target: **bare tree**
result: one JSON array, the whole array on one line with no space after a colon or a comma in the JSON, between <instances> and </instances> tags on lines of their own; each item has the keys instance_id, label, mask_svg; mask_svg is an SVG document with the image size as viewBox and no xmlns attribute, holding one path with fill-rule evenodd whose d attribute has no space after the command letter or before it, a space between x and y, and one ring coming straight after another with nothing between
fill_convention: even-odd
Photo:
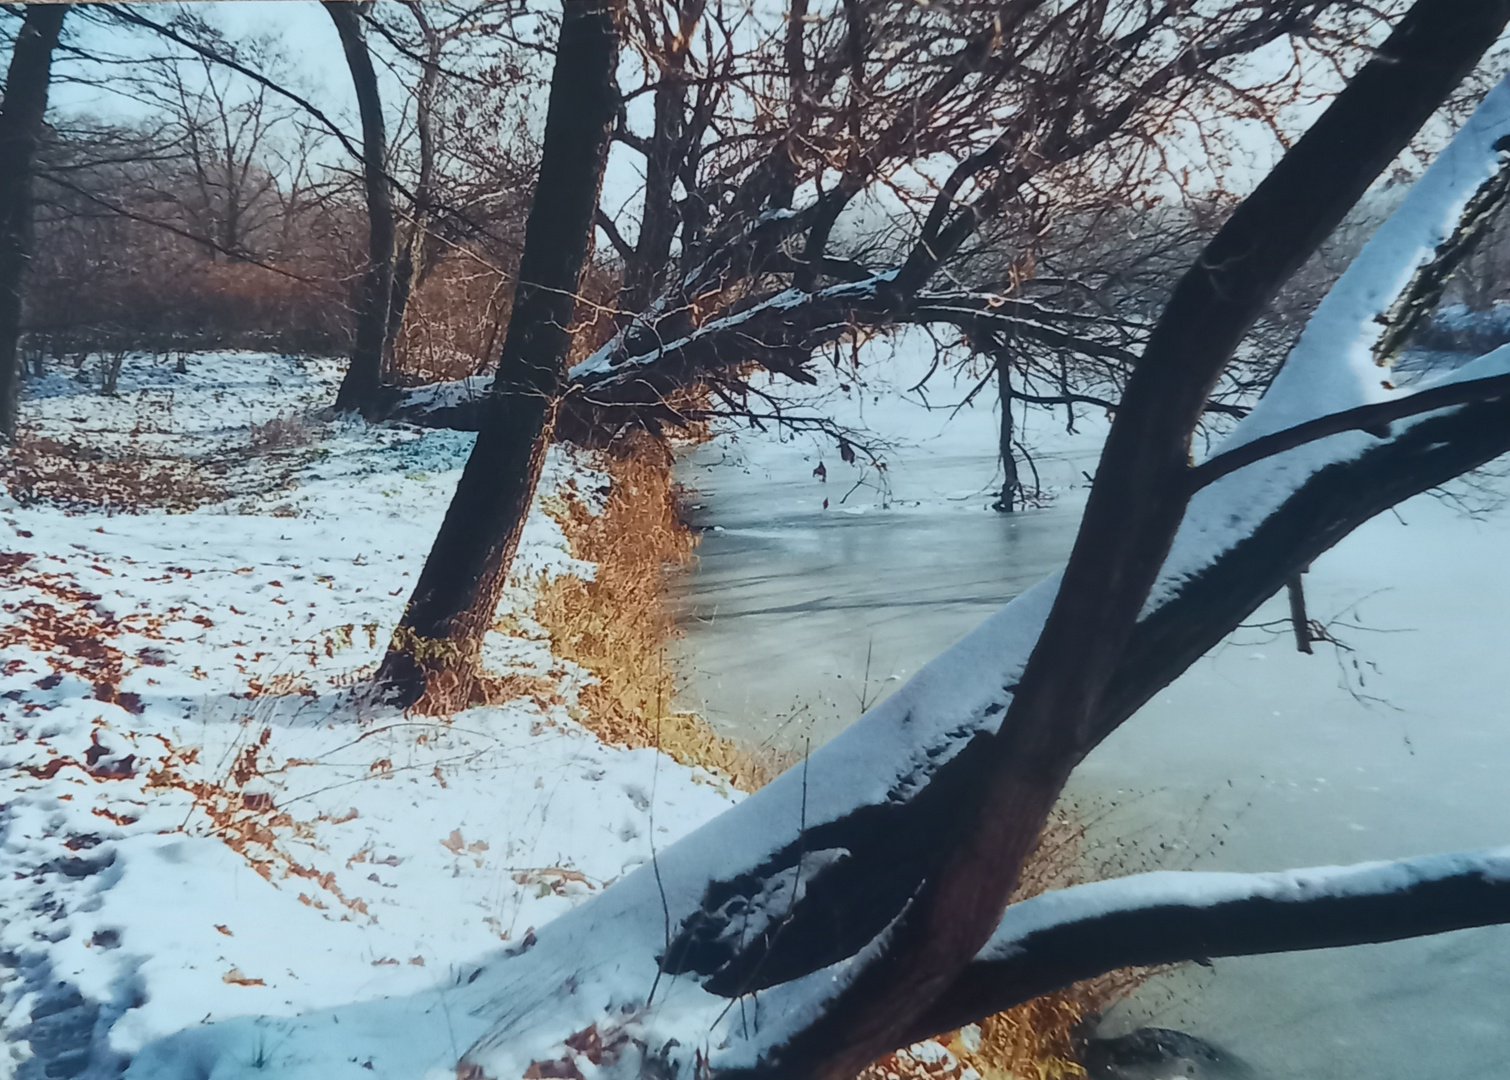
<instances>
[{"instance_id":1,"label":"bare tree","mask_svg":"<svg viewBox=\"0 0 1510 1080\"><path fill-rule=\"evenodd\" d=\"M1214 386L1262 312L1510 22L1510 0L1419 0L1309 131L1204 246L1174 290L1126 384L1067 569L1024 594L810 758L630 874L422 1002L369 1010L366 1023L444 1012L448 1045L471 1044L456 1066L466 1079L587 1075L738 1080L849 1077L888 1050L1119 965L1355 944L1510 921L1510 849L1278 875L1145 874L1008 904L1015 882L1053 804L1083 757L1324 550L1391 505L1510 451L1510 355L1494 351L1422 385L1401 387L1382 377L1408 328L1434 304L1488 212L1504 201L1510 169L1510 78L1496 88L1322 302L1265 394L1216 455L1193 465L1192 440ZM155 1076L192 1077L213 1069L266 1030L237 1020L240 1041L187 1032L152 1048ZM339 1016L328 1011L284 1023L280 1036L318 1053ZM570 62L565 24L558 74Z\"/></svg>"},{"instance_id":2,"label":"bare tree","mask_svg":"<svg viewBox=\"0 0 1510 1080\"><path fill-rule=\"evenodd\" d=\"M427 15L422 4L411 1L405 6L420 30L423 43L420 75L414 92L415 134L418 145L418 167L413 192L408 232L394 267L386 342L389 353L400 332L410 296L417 280L424 280L430 258L430 244L436 180L435 125L435 101L444 39Z\"/></svg>"},{"instance_id":3,"label":"bare tree","mask_svg":"<svg viewBox=\"0 0 1510 1080\"><path fill-rule=\"evenodd\" d=\"M1073 555L1022 671L1006 689L1007 704L999 726L957 749L903 816L885 829L890 866L885 902L853 876L866 873L868 859L853 856L880 832L879 821L857 812L799 839L805 850L846 850L850 856L811 884L791 915L739 944L722 936L728 893L711 886L701 911L687 918L662 959L663 968L697 974L726 993L791 981L848 955L848 974L823 992L824 1007L759 1059L746 1075L848 1076L896 1044L898 1034L909 1030L922 1002L935 1001L959 979L995 929L1018 871L1072 767L1125 717L1130 677L1138 704L1153 688L1144 671L1184 665L1168 655L1141 656L1143 672L1127 671L1144 608L1190 500L1188 456L1191 434L1217 377L1264 304L1331 230L1500 31L1507 6L1423 4L1418 7L1278 168L1228 221L1175 292L1130 380L1106 446ZM838 940L824 940L801 912L811 906L824 927L844 926ZM794 849L753 872L758 882L802 855ZM908 818L919 825L919 846L904 855L899 838ZM1179 630L1189 634L1199 617L1187 610ZM745 896L760 886L722 879ZM1239 616L1234 606L1221 612L1222 630Z\"/></svg>"},{"instance_id":4,"label":"bare tree","mask_svg":"<svg viewBox=\"0 0 1510 1080\"><path fill-rule=\"evenodd\" d=\"M650 71L656 127L647 139L629 133L621 111L614 136L647 156L647 184L639 237L631 244L604 214L596 218L624 262L623 300L660 290L639 313L619 312L617 333L570 371L562 407L572 431L605 441L626 425L656 426L708 415L680 392L692 386L737 412L752 365L808 383L814 351L848 338L910 324L948 325L998 355L1027 340L1087 360L1119 387L1140 339L1128 319L1091 308L1050 303L961 281L977 243L1013 253L991 255L996 264L1027 265L1013 238L1041 233L1040 191L1075 185L1082 173L1146 169L1161 132L1208 96L1221 65L1289 35L1314 32L1321 14L1336 14L1334 33L1358 13L1351 0L1232 2L1213 14L1178 8L1116 8L1088 0L1058 6L1015 0L1002 9L965 0L948 8L873 9L856 0L819 32L816 13L799 4L778 35L757 32L753 46L722 9L705 25L703 6L636 10L633 18ZM900 187L909 171L927 188L909 228L873 253L891 262L884 270L866 262L867 251L841 245L840 226L854 203ZM474 657L490 613L495 570L464 573L477 591L445 600L440 617L412 624L428 640L455 634L451 656ZM530 504L526 496L494 524L496 550L508 553ZM435 548L448 566L425 571L447 581L464 562L449 543ZM1064 380L1054 400L1097 400ZM692 44L701 25L702 72L692 77ZM390 682L399 670L394 652L381 677ZM473 408L468 425L491 424Z\"/></svg>"},{"instance_id":5,"label":"bare tree","mask_svg":"<svg viewBox=\"0 0 1510 1080\"><path fill-rule=\"evenodd\" d=\"M565 377L577 292L588 253L616 103L617 9L605 0L564 0L539 174L529 216L511 316L495 379L484 403L479 434L445 518L377 677L384 691L407 706L427 695L435 703L465 701L473 692L477 657L497 604L545 458Z\"/></svg>"},{"instance_id":6,"label":"bare tree","mask_svg":"<svg viewBox=\"0 0 1510 1080\"><path fill-rule=\"evenodd\" d=\"M504 962L488 994L504 994L510 1006L467 1055L480 1075L512 1075L526 1066L510 1041L529 1029L534 1048L561 998L519 1008L503 988L557 966L629 963L630 948L644 949L645 995L594 1022L604 1045L620 1034L624 1063L658 1057L671 1075L847 1077L900 1043L1018 999L974 966L1000 956L1004 972L1034 953L1054 974L1028 978L1033 993L1127 960L1089 908L1042 954L1026 948L1022 928L1042 927L1028 911L1002 913L1020 868L1065 780L1086 753L1309 561L1375 512L1509 448L1510 381L1498 356L1418 397L1379 388L1372 347L1392 332L1367 285L1400 277L1402 254L1441 245L1389 311L1408 310L1450 256L1460 210L1501 185L1500 141L1510 126L1510 87L1498 90L1389 237L1359 259L1356 283L1343 279L1311 342L1304 340L1235 449L1192 469L1190 440L1212 386L1260 312L1505 27L1510 3L1419 3L1307 134L1224 225L1178 285L1129 381L1104 451L1075 548L1061 580L1036 588L824 751L660 859L617 899L596 901L545 932L526 958ZM1355 940L1327 909L1342 894L1327 889L1288 932L1239 915L1226 929L1255 949ZM1510 918L1490 860L1456 862L1487 902L1417 912L1419 928ZM1377 884L1396 914L1412 907L1406 874ZM1363 364L1342 393L1318 396L1321 372ZM565 1007L557 1043L566 1061L585 1014ZM1185 913L1168 894L1155 907L1172 944ZM1360 935L1383 940L1401 927L1379 909ZM762 1020L742 1030L736 1004L758 992ZM652 970L681 980L654 1011ZM644 920L637 947L609 944L629 933L619 916ZM1304 469L1272 456L1304 448ZM1360 334L1353 357L1335 352ZM1103 943L1095 963L1079 947ZM1183 521L1191 540L1173 548Z\"/></svg>"},{"instance_id":7,"label":"bare tree","mask_svg":"<svg viewBox=\"0 0 1510 1080\"><path fill-rule=\"evenodd\" d=\"M1240 58L1282 37L1335 50L1360 27L1365 12L1351 2L1224 4L1210 10L1087 3L887 7L858 0L821 13L800 2L766 37L717 13L703 25L700 5L634 22L653 65L644 92L656 95L655 129L641 136L622 123L616 137L647 158L641 235L630 243L613 222L601 222L625 261L626 301L635 301L646 280L667 283L650 303L621 312L621 332L577 372L584 406L627 407L666 419L665 398L674 388L699 381L738 397L741 371L753 362L800 380L812 351L846 336L913 322L952 327L971 335L1009 330L1052 342L1062 356L1129 344L1126 328L1018 298L1017 283L1035 279L1032 263L1047 218L1062 217L1078 205L1127 203L1163 168L1159 139L1170 126L1192 115L1233 116L1278 107L1295 89L1288 80L1235 96L1221 76ZM855 229L867 209L899 203L870 241ZM683 195L658 181L667 159ZM983 269L1018 270L983 282ZM1203 136L1215 148L1222 140L1214 124ZM668 220L679 245L659 239ZM755 115L754 131L738 118Z\"/></svg>"},{"instance_id":8,"label":"bare tree","mask_svg":"<svg viewBox=\"0 0 1510 1080\"><path fill-rule=\"evenodd\" d=\"M0 105L0 440L15 436L21 371L18 350L25 279L31 255L32 231L33 168L47 105L52 58L68 7L62 4L29 6L15 40L6 80L4 101Z\"/></svg>"},{"instance_id":9,"label":"bare tree","mask_svg":"<svg viewBox=\"0 0 1510 1080\"><path fill-rule=\"evenodd\" d=\"M338 31L355 90L361 119L363 180L368 212L368 254L357 305L355 337L351 359L335 401L336 409L370 412L378 407L382 385L383 363L389 338L395 240L395 222L387 159L387 140L378 84L361 19L366 5L339 0L331 0L324 5Z\"/></svg>"},{"instance_id":10,"label":"bare tree","mask_svg":"<svg viewBox=\"0 0 1510 1080\"><path fill-rule=\"evenodd\" d=\"M223 253L232 258L251 253L253 236L270 222L278 211L275 176L264 166L269 130L283 118L273 113L264 87L256 87L246 100L232 101L225 77L207 61L201 59L195 91L189 88L177 63L165 64L165 78L178 106L181 144L193 175L195 201L186 206L193 229L215 242L207 249L212 259Z\"/></svg>"}]
</instances>

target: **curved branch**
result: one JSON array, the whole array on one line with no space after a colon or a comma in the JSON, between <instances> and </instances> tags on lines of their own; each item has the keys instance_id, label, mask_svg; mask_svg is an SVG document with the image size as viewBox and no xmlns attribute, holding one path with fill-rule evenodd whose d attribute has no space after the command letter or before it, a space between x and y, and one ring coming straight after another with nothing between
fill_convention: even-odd
<instances>
[{"instance_id":1,"label":"curved branch","mask_svg":"<svg viewBox=\"0 0 1510 1080\"><path fill-rule=\"evenodd\" d=\"M1326 415L1258 438L1209 459L1187 472L1188 490L1192 493L1239 469L1265 458L1338 433L1359 430L1384 438L1388 436L1390 422L1437 410L1472 403L1498 400L1510 394L1510 373L1442 385L1386 401Z\"/></svg>"},{"instance_id":2,"label":"curved branch","mask_svg":"<svg viewBox=\"0 0 1510 1080\"><path fill-rule=\"evenodd\" d=\"M1078 981L1120 968L1377 943L1510 922L1510 847L1493 850L1341 867L1324 867L1263 874L1156 872L1050 892L1009 907L995 935L954 984L918 1020L909 1037L913 1042L966 1024Z\"/></svg>"}]
</instances>

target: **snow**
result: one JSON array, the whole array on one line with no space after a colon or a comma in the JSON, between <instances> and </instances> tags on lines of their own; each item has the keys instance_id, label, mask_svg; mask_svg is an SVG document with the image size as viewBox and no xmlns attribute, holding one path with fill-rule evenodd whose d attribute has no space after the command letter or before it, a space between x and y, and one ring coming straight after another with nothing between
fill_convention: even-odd
<instances>
[{"instance_id":1,"label":"snow","mask_svg":"<svg viewBox=\"0 0 1510 1080\"><path fill-rule=\"evenodd\" d=\"M843 283L812 293L796 288L789 288L743 310L701 325L682 337L658 344L654 350L635 356L621 354L626 333L622 331L570 369L570 381L596 387L617 378L625 370L632 371L705 340L727 333L762 315L835 299L861 300L874 294L883 283L894 278L898 272L893 269L875 275L861 282Z\"/></svg>"},{"instance_id":2,"label":"snow","mask_svg":"<svg viewBox=\"0 0 1510 1080\"><path fill-rule=\"evenodd\" d=\"M1413 393L1435 385L1505 373L1510 355L1500 349L1436 380L1414 380L1397 388L1375 359L1372 349L1383 330L1379 318L1455 227L1468 200L1501 166L1500 140L1510 134L1510 83L1507 79L1493 89L1321 301L1267 392L1217 449L1218 453L1323 416ZM1181 586L1248 534L1314 474L1332 463L1351 460L1379 442L1375 437L1356 431L1331 436L1266 459L1198 492L1191 502L1159 578L1142 609L1145 617L1176 594ZM1395 435L1423 417L1395 424Z\"/></svg>"},{"instance_id":3,"label":"snow","mask_svg":"<svg viewBox=\"0 0 1510 1080\"><path fill-rule=\"evenodd\" d=\"M518 679L518 700L440 720L391 714L366 706L350 689L380 656L448 501L472 437L322 418L337 369L326 362L257 354L191 355L186 376L147 356L128 357L115 400L56 372L30 384L25 416L34 429L186 461L204 472L221 456L247 459L220 496L187 513L131 513L0 499L5 542L0 661L0 954L11 958L0 972L0 1076L29 1075L28 1043L86 1054L91 1075L113 1075L112 1063L171 1033L236 1016L280 1017L443 987L474 970L476 958L530 941L532 932L621 877L736 798L721 782L653 752L606 747L569 718L568 708L590 674L557 658L531 614L534 583L562 573L590 578L594 567L572 557L559 524L537 508L528 523L506 602L522 631L488 638L490 665ZM589 456L552 450L540 499L574 500L596 513L607 481ZM383 1075L403 1076L458 1052L447 1034L410 1027ZM277 419L301 434L263 454L248 448L249 426ZM267 1021L257 1020L250 1059L278 1052Z\"/></svg>"},{"instance_id":4,"label":"snow","mask_svg":"<svg viewBox=\"0 0 1510 1080\"><path fill-rule=\"evenodd\" d=\"M1388 309L1419 268L1430 261L1438 245L1452 233L1469 198L1502 167L1496 144L1510 132L1510 81L1497 84L1378 230L1322 301L1260 404L1234 431L1224 448L1230 449L1258 437L1328 414L1388 399L1393 393L1387 374L1376 362L1372 350L1383 329L1376 316Z\"/></svg>"},{"instance_id":5,"label":"snow","mask_svg":"<svg viewBox=\"0 0 1510 1080\"><path fill-rule=\"evenodd\" d=\"M405 389L403 393L403 410L410 414L420 414L452 408L478 400L486 393L491 377L483 375L471 375L456 380L427 384Z\"/></svg>"},{"instance_id":6,"label":"snow","mask_svg":"<svg viewBox=\"0 0 1510 1080\"><path fill-rule=\"evenodd\" d=\"M563 1031L560 998L526 1002L524 987L556 984L570 973L593 969L600 1002L643 1004L663 921L643 915L664 905L672 926L693 909L706 881L721 880L758 863L793 833L791 819L800 800L809 825L832 820L853 806L903 798L977 732L995 729L1055 595L1057 576L1021 595L857 722L813 754L809 761L660 855L654 883L641 870L595 902L546 927L539 950L487 973L501 983L489 1006L498 1020L469 1058L493 1075L518 1075L530 1062L523 1041L547 1027ZM1318 414L1376 399L1366 380L1380 379L1362 334L1456 219L1463 203L1496 163L1489 150L1510 119L1510 92L1501 86L1486 102L1462 136L1421 182L1421 195L1408 201L1311 325L1321 324L1297 350L1295 373L1275 380L1272 403L1255 411L1242 438L1290 426ZM1378 440L1351 432L1260 462L1208 488L1193 506L1149 608L1167 601L1181 581L1219 556L1323 465L1357 455ZM727 1001L709 998L683 979L673 999L658 1002L659 1033L706 1031L708 1048L736 1039ZM820 1009L845 964L784 987L776 994L781 1019L729 1052L740 1062L778 1043L782 1032ZM640 950L623 934L611 945L592 933L589 919L630 926L639 911ZM1508 357L1494 354L1444 377L1458 380L1496 370ZM600 975L604 948L613 948L612 976ZM603 1014L588 1009L573 1017L586 1023ZM1332 330L1340 324L1349 336L1338 339ZM689 1022L689 1009L705 1018Z\"/></svg>"},{"instance_id":7,"label":"snow","mask_svg":"<svg viewBox=\"0 0 1510 1080\"><path fill-rule=\"evenodd\" d=\"M782 420L763 420L759 429L736 420L720 423L715 438L691 453L684 475L701 491L742 495L757 488L760 496L743 500L757 507L747 522L736 507L719 517L748 531L787 520L794 514L823 509L864 515L884 511L934 515L981 511L994 502L1003 480L996 456L1000 426L997 390L989 369L919 327L902 327L861 347L857 365L848 356L812 365L813 385L794 385L779 376L756 374L750 380L757 390L780 403ZM1030 452L1046 498L1074 503L1087 487L1081 469L1092 465L1109 425L1109 417L1098 408L1075 405L1074 432L1069 434L1063 409L1014 408L1015 438ZM812 417L823 417L848 436L856 461L845 463L834 434L805 424ZM1030 484L1034 472L1025 465L1021 468Z\"/></svg>"},{"instance_id":8,"label":"snow","mask_svg":"<svg viewBox=\"0 0 1510 1080\"><path fill-rule=\"evenodd\" d=\"M698 1055L715 1055L719 1065L749 1062L811 1016L866 958L863 954L761 995L752 1019L735 1003L704 991L692 977L661 977L656 960L669 931L697 908L708 883L748 871L806 827L833 820L858 805L903 799L977 732L994 730L1055 596L1057 577L1027 591L804 762L753 796L712 817L721 793L700 790L653 755L640 757L641 800L657 813L642 852L656 839L653 865L586 868L588 857L571 848L585 876L613 884L578 906L559 902L512 954L498 952L462 967L463 948L426 966L457 965L450 979L392 985L383 998L343 985L341 1004L314 1011L274 1008L170 1036L143 1049L128 1075L155 1078L252 1076L271 1068L285 1077L450 1076L459 1048L492 1076L519 1076L539 1061L575 1068L585 1076L636 1075L650 1066L691 1076ZM1288 367L1230 445L1332 410L1376 400L1385 392L1369 351L1369 322L1429 252L1494 163L1488 149L1510 121L1510 92L1501 86L1433 169L1315 319ZM1319 468L1360 454L1378 440L1348 432L1248 467L1205 490L1193 505L1150 606L1165 602L1185 579L1218 557ZM438 751L426 744L411 751L417 768L395 781L341 776L342 794L323 805L347 805L361 787L423 781L423 770ZM468 874L467 860L490 862L492 850L471 852L471 835L499 835L467 820L457 822L453 846L444 846L458 876ZM1496 352L1442 378L1468 378L1503 369L1510 357ZM322 863L343 893L363 887L337 869L354 836ZM565 1041L589 1030L613 1052L599 1060ZM85 752L89 706L67 731L75 755ZM426 823L435 845L452 838L445 818ZM360 923L361 914L327 904L328 918ZM521 714L551 719L551 706L519 705ZM497 739L485 719L457 721ZM700 819L707 823L673 843L676 832ZM1307 879L1290 878L1274 888L1299 889ZM128 749L110 743L103 763ZM671 804L671 776L685 805ZM395 818L378 835L400 832ZM670 803L674 825L661 817Z\"/></svg>"},{"instance_id":9,"label":"snow","mask_svg":"<svg viewBox=\"0 0 1510 1080\"><path fill-rule=\"evenodd\" d=\"M1510 881L1510 847L1344 866L1325 866L1266 873L1159 871L1097 882L1045 893L1010 906L996 932L978 956L983 961L1009 960L1028 938L1053 928L1101 918L1112 914L1170 906L1204 908L1253 899L1299 904L1318 899L1378 896L1402 892L1422 883L1475 875L1489 882Z\"/></svg>"}]
</instances>

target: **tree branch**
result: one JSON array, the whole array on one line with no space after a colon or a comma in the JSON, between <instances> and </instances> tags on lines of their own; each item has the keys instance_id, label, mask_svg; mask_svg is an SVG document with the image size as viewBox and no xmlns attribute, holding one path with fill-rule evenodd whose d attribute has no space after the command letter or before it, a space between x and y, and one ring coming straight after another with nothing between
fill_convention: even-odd
<instances>
[{"instance_id":1,"label":"tree branch","mask_svg":"<svg viewBox=\"0 0 1510 1080\"><path fill-rule=\"evenodd\" d=\"M1120 968L1379 943L1510 922L1510 847L1490 851L1260 874L1154 872L1046 893L1008 908L996 933L958 980L915 1024L907 1038L915 1042L1014 1006L1077 981Z\"/></svg>"},{"instance_id":2,"label":"tree branch","mask_svg":"<svg viewBox=\"0 0 1510 1080\"><path fill-rule=\"evenodd\" d=\"M1379 403L1362 406L1318 418L1256 439L1218 455L1189 470L1186 475L1187 489L1192 493L1235 471L1260 460L1338 433L1359 429L1380 438L1388 438L1390 422L1444 408L1500 399L1510 395L1510 373L1439 386Z\"/></svg>"},{"instance_id":3,"label":"tree branch","mask_svg":"<svg viewBox=\"0 0 1510 1080\"><path fill-rule=\"evenodd\" d=\"M628 243L619 231L614 223L599 205L595 212L594 223L603 232L622 259L627 262L633 258L635 254L633 246Z\"/></svg>"}]
</instances>

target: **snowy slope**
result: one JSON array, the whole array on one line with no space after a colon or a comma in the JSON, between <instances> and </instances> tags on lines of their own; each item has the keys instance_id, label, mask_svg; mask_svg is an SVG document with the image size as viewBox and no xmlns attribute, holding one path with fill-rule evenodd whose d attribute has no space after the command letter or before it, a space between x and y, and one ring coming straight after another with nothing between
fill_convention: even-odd
<instances>
[{"instance_id":1,"label":"snowy slope","mask_svg":"<svg viewBox=\"0 0 1510 1080\"><path fill-rule=\"evenodd\" d=\"M66 470L58 483L80 491L67 508L0 495L0 1045L0 1075L114 1075L143 1043L198 1023L245 1015L288 1016L326 1005L415 992L467 973L470 960L532 940L533 930L630 870L734 799L723 784L653 753L605 747L566 715L587 673L555 658L532 618L531 584L547 574L590 576L551 517L532 514L508 599L521 635L489 638L490 662L517 681L518 699L443 721L373 712L349 690L379 657L444 510L471 436L337 422L315 412L331 397L333 365L280 356L228 354L189 357L187 374L147 357L128 358L116 399L58 373L31 382L25 422L37 436L75 442L157 472L157 501L203 503L191 512L116 512L132 491L108 465L110 507L89 506L88 489ZM592 510L607 479L584 458L553 451L541 496L578 500ZM56 491L27 474L16 488Z\"/></svg>"}]
</instances>

